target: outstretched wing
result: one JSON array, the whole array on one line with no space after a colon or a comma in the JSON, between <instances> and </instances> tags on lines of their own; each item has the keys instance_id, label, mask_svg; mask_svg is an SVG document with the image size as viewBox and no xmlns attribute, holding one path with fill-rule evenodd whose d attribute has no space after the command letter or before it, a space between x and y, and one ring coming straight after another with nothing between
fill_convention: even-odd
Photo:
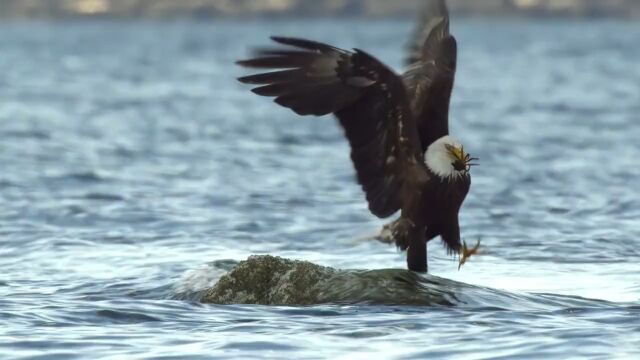
<instances>
[{"instance_id":1,"label":"outstretched wing","mask_svg":"<svg viewBox=\"0 0 640 360\"><path fill-rule=\"evenodd\" d=\"M426 60L433 59L433 54L436 50L434 48L440 40L449 35L449 12L446 4L446 0L427 0L419 16L418 22L411 39L408 56L405 64L410 65Z\"/></svg>"},{"instance_id":2,"label":"outstretched wing","mask_svg":"<svg viewBox=\"0 0 640 360\"><path fill-rule=\"evenodd\" d=\"M302 115L323 115L334 113L342 126L351 146L351 157L357 172L357 178L366 194L371 212L379 217L388 217L403 207L403 194L415 193L413 187L428 176L423 167L422 155L414 121L403 82L394 72L370 55L360 50L347 51L321 43L302 39L274 37L274 41L286 47L258 50L255 58L237 62L242 66L254 68L278 70L239 78L242 83L260 85L252 90L259 95L275 97L275 102Z\"/></svg>"},{"instance_id":3,"label":"outstretched wing","mask_svg":"<svg viewBox=\"0 0 640 360\"><path fill-rule=\"evenodd\" d=\"M448 119L450 100L454 82L457 58L457 44L455 39L449 32L449 15L445 0L430 0L421 15L418 27L413 40L408 59L408 69L403 76L411 101L412 110L415 116L423 151L425 151L431 143L443 136L448 135Z\"/></svg>"}]
</instances>

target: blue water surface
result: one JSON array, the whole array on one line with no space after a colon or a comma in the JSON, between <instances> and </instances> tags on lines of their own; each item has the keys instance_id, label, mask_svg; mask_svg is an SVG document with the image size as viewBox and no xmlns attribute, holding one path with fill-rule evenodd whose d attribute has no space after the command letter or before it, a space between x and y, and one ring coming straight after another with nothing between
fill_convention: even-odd
<instances>
[{"instance_id":1,"label":"blue water surface","mask_svg":"<svg viewBox=\"0 0 640 360\"><path fill-rule=\"evenodd\" d=\"M209 306L183 296L211 286L224 271L211 262L243 259L252 254L269 254L311 261L332 267L362 269L404 268L404 254L370 239L384 223L370 215L349 160L349 149L338 126L329 118L300 118L251 93L234 79L244 73L232 63L249 55L248 46L265 45L270 34L305 36L342 46L364 48L400 70L412 22L408 20L276 20L151 23L139 22L2 23L0 31L0 359L204 359L289 358L330 359L517 358L635 358L640 357L640 198L638 194L640 138L640 23L454 19L453 29L460 43L459 71L452 106L451 129L482 165L473 169L473 187L461 212L462 235L470 242L482 237L485 254L473 258L461 271L436 240L429 245L430 271L436 275L509 294L446 306L426 307L329 304L309 307Z\"/></svg>"}]
</instances>

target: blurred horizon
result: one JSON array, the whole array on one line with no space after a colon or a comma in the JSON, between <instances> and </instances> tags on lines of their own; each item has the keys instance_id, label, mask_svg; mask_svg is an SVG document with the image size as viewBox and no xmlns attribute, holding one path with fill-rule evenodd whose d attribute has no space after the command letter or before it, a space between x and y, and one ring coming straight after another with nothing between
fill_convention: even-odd
<instances>
[{"instance_id":1,"label":"blurred horizon","mask_svg":"<svg viewBox=\"0 0 640 360\"><path fill-rule=\"evenodd\" d=\"M204 19L234 17L284 16L355 16L372 17L395 16L412 16L427 0L229 0L41 0L0 0L0 20L43 19L95 18L199 18ZM634 0L475 0L449 0L448 3L453 15L480 15L484 16L597 18L604 17L626 19L640 19L640 1Z\"/></svg>"}]
</instances>

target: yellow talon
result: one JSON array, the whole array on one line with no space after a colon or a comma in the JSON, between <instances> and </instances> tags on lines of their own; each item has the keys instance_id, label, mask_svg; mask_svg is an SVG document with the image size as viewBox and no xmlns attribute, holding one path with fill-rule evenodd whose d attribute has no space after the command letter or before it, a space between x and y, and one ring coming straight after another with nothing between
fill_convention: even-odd
<instances>
[{"instance_id":1,"label":"yellow talon","mask_svg":"<svg viewBox=\"0 0 640 360\"><path fill-rule=\"evenodd\" d=\"M473 248L469 249L466 243L467 242L463 242L463 247L460 252L460 258L458 270L460 270L461 266L465 264L466 262L471 256L476 255L480 252L479 251L481 240L479 239L476 244Z\"/></svg>"}]
</instances>

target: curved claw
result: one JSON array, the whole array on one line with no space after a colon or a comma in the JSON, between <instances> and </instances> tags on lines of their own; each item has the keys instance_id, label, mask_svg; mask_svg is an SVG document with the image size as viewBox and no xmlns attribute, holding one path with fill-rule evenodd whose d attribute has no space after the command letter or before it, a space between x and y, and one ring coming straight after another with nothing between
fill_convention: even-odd
<instances>
[{"instance_id":1,"label":"curved claw","mask_svg":"<svg viewBox=\"0 0 640 360\"><path fill-rule=\"evenodd\" d=\"M481 245L481 240L479 239L474 247L470 249L467 245L466 242L463 242L463 247L460 252L460 258L458 270L462 267L471 256L476 255L479 253L480 243Z\"/></svg>"}]
</instances>

